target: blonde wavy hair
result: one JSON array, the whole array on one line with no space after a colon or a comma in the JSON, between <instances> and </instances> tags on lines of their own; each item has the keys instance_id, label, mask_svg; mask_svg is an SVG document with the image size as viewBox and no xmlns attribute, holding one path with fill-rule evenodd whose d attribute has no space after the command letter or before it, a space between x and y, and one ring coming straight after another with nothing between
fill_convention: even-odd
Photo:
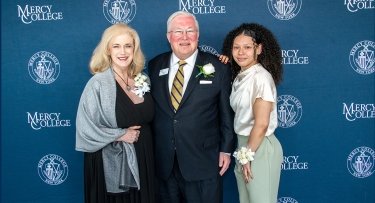
<instances>
[{"instance_id":1,"label":"blonde wavy hair","mask_svg":"<svg viewBox=\"0 0 375 203\"><path fill-rule=\"evenodd\" d=\"M126 34L130 35L133 39L134 47L134 55L133 60L129 69L128 70L128 75L133 77L142 71L144 67L145 63L145 58L140 45L140 39L138 33L132 28L128 25L123 23L119 23L113 25L109 27L103 32L102 37L99 43L94 50L89 64L91 74L99 73L104 71L111 67L111 57L109 51L110 43L113 38L121 35Z\"/></svg>"}]
</instances>

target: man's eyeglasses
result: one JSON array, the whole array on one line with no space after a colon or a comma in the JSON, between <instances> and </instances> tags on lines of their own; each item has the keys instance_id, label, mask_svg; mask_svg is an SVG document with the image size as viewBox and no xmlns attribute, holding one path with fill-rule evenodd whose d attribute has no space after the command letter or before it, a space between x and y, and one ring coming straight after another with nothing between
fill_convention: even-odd
<instances>
[{"instance_id":1,"label":"man's eyeglasses","mask_svg":"<svg viewBox=\"0 0 375 203\"><path fill-rule=\"evenodd\" d=\"M186 30L176 30L170 31L167 33L171 33L176 37L181 37L185 34L184 33L186 33L186 35L190 37L195 36L198 31L193 29L188 29Z\"/></svg>"}]
</instances>

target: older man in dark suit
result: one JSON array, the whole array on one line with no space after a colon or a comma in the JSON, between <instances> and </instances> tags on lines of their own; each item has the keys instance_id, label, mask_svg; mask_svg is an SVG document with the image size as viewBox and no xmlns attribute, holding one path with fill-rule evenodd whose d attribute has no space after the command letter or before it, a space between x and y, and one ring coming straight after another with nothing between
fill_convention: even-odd
<instances>
[{"instance_id":1,"label":"older man in dark suit","mask_svg":"<svg viewBox=\"0 0 375 203\"><path fill-rule=\"evenodd\" d=\"M193 203L213 203L220 202L222 189L221 178L230 165L230 155L234 147L233 114L229 104L229 97L231 89L231 69L220 62L216 56L198 50L199 26L195 16L187 12L179 11L170 16L167 23L167 35L172 51L157 56L149 62L148 67L152 89L152 93L155 103L155 115L153 124L155 148L156 174L160 181L159 193L162 203L176 203L180 202Z\"/></svg>"}]
</instances>

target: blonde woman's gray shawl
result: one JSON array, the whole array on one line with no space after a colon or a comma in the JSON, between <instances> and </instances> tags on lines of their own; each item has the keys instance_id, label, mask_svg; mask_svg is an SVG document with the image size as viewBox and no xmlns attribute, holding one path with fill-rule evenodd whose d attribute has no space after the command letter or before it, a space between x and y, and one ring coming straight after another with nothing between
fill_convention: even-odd
<instances>
[{"instance_id":1,"label":"blonde woman's gray shawl","mask_svg":"<svg viewBox=\"0 0 375 203\"><path fill-rule=\"evenodd\" d=\"M126 129L118 128L115 115L116 97L116 83L113 74L112 69L109 68L101 73L95 74L87 83L81 96L77 113L76 122L76 150L84 152L95 152L102 149L104 173L107 191L113 193L117 193L126 191L131 187L135 187L140 188L138 165L134 145L124 142L116 142L117 139L126 133Z\"/></svg>"}]
</instances>

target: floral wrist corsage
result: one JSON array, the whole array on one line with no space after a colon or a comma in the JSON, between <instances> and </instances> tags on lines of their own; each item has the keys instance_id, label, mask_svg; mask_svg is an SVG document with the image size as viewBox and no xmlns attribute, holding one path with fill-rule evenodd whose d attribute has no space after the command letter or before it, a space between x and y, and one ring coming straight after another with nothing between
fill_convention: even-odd
<instances>
[{"instance_id":1,"label":"floral wrist corsage","mask_svg":"<svg viewBox=\"0 0 375 203\"><path fill-rule=\"evenodd\" d=\"M138 73L134 79L134 84L135 88L132 90L137 96L142 97L145 93L150 91L150 85L147 80L148 79L147 76L141 73Z\"/></svg>"},{"instance_id":2,"label":"floral wrist corsage","mask_svg":"<svg viewBox=\"0 0 375 203\"><path fill-rule=\"evenodd\" d=\"M250 148L245 147L241 147L236 150L233 155L240 164L243 165L248 164L246 163L250 162L254 160L255 151L254 153Z\"/></svg>"}]
</instances>

